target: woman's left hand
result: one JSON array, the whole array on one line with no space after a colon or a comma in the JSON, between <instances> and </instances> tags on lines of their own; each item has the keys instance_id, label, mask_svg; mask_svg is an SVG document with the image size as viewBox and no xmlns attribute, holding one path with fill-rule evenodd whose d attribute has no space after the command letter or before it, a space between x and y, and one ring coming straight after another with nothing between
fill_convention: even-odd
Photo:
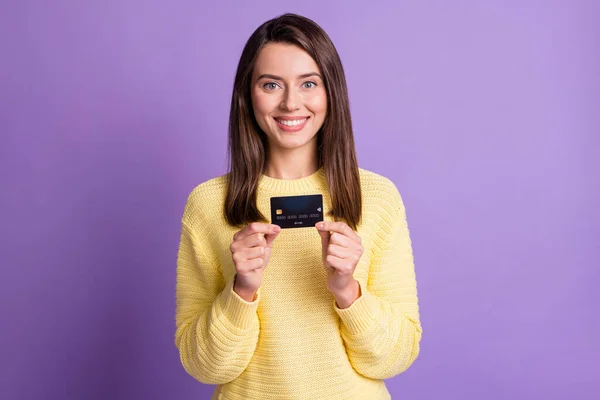
<instances>
[{"instance_id":1,"label":"woman's left hand","mask_svg":"<svg viewBox=\"0 0 600 400\"><path fill-rule=\"evenodd\" d=\"M327 273L327 288L334 294L337 303L340 308L347 308L361 295L359 286L353 275L357 265L364 251L361 238L344 222L320 222L315 225L321 237L322 243L322 260Z\"/></svg>"}]
</instances>

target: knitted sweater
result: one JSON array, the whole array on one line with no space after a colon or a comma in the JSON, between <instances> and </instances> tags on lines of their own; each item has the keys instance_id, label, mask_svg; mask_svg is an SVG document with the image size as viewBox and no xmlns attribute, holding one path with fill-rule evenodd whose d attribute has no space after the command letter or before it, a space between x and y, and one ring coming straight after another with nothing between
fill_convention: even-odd
<instances>
[{"instance_id":1,"label":"knitted sweater","mask_svg":"<svg viewBox=\"0 0 600 400\"><path fill-rule=\"evenodd\" d=\"M389 178L359 168L363 201L363 219L356 232L361 237L364 251L353 276L361 286L361 296L347 309L339 309L326 286L326 273L322 263L321 238L315 227L283 229L274 241L269 262L263 274L262 284L253 302L246 302L233 291L235 269L230 250L233 234L240 229L229 226L224 218L223 205L226 192L226 174L197 185L189 195L183 214L176 277L176 327L175 340L184 369L199 382L217 385L213 400L276 400L280 399L369 400L391 399L383 380L405 371L418 356L421 330L412 250L403 202L395 185ZM334 221L327 214L332 207L325 174L322 168L310 176L293 180L281 180L262 175L259 185L257 204L264 216L270 217L270 197L296 195L323 194L324 221Z\"/></svg>"}]
</instances>

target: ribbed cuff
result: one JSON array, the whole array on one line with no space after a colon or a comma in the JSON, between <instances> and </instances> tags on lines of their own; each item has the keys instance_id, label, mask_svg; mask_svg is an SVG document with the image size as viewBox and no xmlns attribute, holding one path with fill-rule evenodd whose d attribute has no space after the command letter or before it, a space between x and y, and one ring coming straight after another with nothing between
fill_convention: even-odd
<instances>
[{"instance_id":1,"label":"ribbed cuff","mask_svg":"<svg viewBox=\"0 0 600 400\"><path fill-rule=\"evenodd\" d=\"M334 299L334 308L341 320L348 330L350 334L357 335L369 330L377 321L381 319L381 312L377 299L363 287L363 285L359 282L361 293L361 297L354 301L348 308L342 309L338 308Z\"/></svg>"},{"instance_id":2,"label":"ribbed cuff","mask_svg":"<svg viewBox=\"0 0 600 400\"><path fill-rule=\"evenodd\" d=\"M233 290L234 280L232 279L225 287L220 296L218 302L221 313L235 327L241 330L245 330L251 327L257 316L257 310L260 299L260 288L257 292L255 300L252 302L248 302L243 299Z\"/></svg>"}]
</instances>

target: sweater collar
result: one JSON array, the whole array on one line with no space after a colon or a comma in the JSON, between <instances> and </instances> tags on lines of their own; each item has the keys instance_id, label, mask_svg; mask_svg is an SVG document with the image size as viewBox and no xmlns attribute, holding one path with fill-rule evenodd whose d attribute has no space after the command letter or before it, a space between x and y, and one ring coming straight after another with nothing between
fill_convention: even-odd
<instances>
[{"instance_id":1,"label":"sweater collar","mask_svg":"<svg viewBox=\"0 0 600 400\"><path fill-rule=\"evenodd\" d=\"M294 179L279 179L270 177L262 174L259 183L259 188L270 192L279 193L309 193L316 190L319 191L326 187L326 176L323 166L314 173L305 177Z\"/></svg>"}]
</instances>

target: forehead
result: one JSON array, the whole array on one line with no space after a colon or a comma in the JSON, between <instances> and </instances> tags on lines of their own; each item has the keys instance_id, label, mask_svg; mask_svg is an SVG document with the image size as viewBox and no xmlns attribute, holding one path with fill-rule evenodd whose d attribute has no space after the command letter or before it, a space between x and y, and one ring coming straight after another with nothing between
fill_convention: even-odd
<instances>
[{"instance_id":1,"label":"forehead","mask_svg":"<svg viewBox=\"0 0 600 400\"><path fill-rule=\"evenodd\" d=\"M269 43L262 48L257 57L254 69L254 75L265 74L271 74L287 78L293 78L299 75L311 72L321 73L314 59L305 51L299 47L291 44L277 43Z\"/></svg>"}]
</instances>

